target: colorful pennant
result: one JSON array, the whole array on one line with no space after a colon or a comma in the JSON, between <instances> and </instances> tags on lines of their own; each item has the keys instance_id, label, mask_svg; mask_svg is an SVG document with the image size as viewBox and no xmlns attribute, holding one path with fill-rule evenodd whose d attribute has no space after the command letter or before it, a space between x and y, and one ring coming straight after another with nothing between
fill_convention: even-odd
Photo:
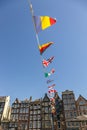
<instances>
[{"instance_id":1,"label":"colorful pennant","mask_svg":"<svg viewBox=\"0 0 87 130\"><path fill-rule=\"evenodd\" d=\"M55 57L52 57L47 60L43 59L42 63L44 67L48 67L49 64L52 63L52 62L54 58Z\"/></svg>"},{"instance_id":2,"label":"colorful pennant","mask_svg":"<svg viewBox=\"0 0 87 130\"><path fill-rule=\"evenodd\" d=\"M36 30L37 33L40 32L40 31L45 29L51 26L56 23L56 19L52 18L48 16L33 16Z\"/></svg>"},{"instance_id":3,"label":"colorful pennant","mask_svg":"<svg viewBox=\"0 0 87 130\"><path fill-rule=\"evenodd\" d=\"M47 77L54 73L55 71L53 68L49 73L45 73L45 77Z\"/></svg>"},{"instance_id":4,"label":"colorful pennant","mask_svg":"<svg viewBox=\"0 0 87 130\"><path fill-rule=\"evenodd\" d=\"M53 42L48 42L44 44L38 46L41 56L42 54L49 46L53 44Z\"/></svg>"}]
</instances>

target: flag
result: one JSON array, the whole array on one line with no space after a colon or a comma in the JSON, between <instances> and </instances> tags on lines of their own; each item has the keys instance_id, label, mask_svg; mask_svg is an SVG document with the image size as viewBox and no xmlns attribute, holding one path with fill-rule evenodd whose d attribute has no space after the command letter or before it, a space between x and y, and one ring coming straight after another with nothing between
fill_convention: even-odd
<instances>
[{"instance_id":1,"label":"flag","mask_svg":"<svg viewBox=\"0 0 87 130\"><path fill-rule=\"evenodd\" d=\"M45 73L45 77L47 77L54 73L55 71L53 68L49 73Z\"/></svg>"},{"instance_id":2,"label":"flag","mask_svg":"<svg viewBox=\"0 0 87 130\"><path fill-rule=\"evenodd\" d=\"M56 85L54 84L50 86L47 87L50 89L51 89Z\"/></svg>"},{"instance_id":3,"label":"flag","mask_svg":"<svg viewBox=\"0 0 87 130\"><path fill-rule=\"evenodd\" d=\"M52 57L47 60L43 59L42 63L44 67L47 67L52 61L54 57Z\"/></svg>"},{"instance_id":4,"label":"flag","mask_svg":"<svg viewBox=\"0 0 87 130\"><path fill-rule=\"evenodd\" d=\"M48 42L44 44L38 46L40 53L41 54L52 44L54 43L52 42Z\"/></svg>"},{"instance_id":5,"label":"flag","mask_svg":"<svg viewBox=\"0 0 87 130\"><path fill-rule=\"evenodd\" d=\"M51 79L47 80L47 84L49 84L51 82L55 80L49 80Z\"/></svg>"},{"instance_id":6,"label":"flag","mask_svg":"<svg viewBox=\"0 0 87 130\"><path fill-rule=\"evenodd\" d=\"M54 93L58 92L54 89L50 90L49 89L48 93Z\"/></svg>"},{"instance_id":7,"label":"flag","mask_svg":"<svg viewBox=\"0 0 87 130\"><path fill-rule=\"evenodd\" d=\"M34 20L34 22L37 34L39 31L40 33L40 31L45 29L51 26L56 23L56 19L53 18L48 16L33 16Z\"/></svg>"},{"instance_id":8,"label":"flag","mask_svg":"<svg viewBox=\"0 0 87 130\"><path fill-rule=\"evenodd\" d=\"M51 75L50 73L45 73L45 77L47 77Z\"/></svg>"},{"instance_id":9,"label":"flag","mask_svg":"<svg viewBox=\"0 0 87 130\"><path fill-rule=\"evenodd\" d=\"M55 71L55 69L52 69L50 73L53 74Z\"/></svg>"},{"instance_id":10,"label":"flag","mask_svg":"<svg viewBox=\"0 0 87 130\"><path fill-rule=\"evenodd\" d=\"M50 64L49 63L47 60L43 59L42 63L44 67L46 67Z\"/></svg>"},{"instance_id":11,"label":"flag","mask_svg":"<svg viewBox=\"0 0 87 130\"><path fill-rule=\"evenodd\" d=\"M50 57L52 58L47 59L48 62L52 63L52 62L54 58L54 56Z\"/></svg>"},{"instance_id":12,"label":"flag","mask_svg":"<svg viewBox=\"0 0 87 130\"><path fill-rule=\"evenodd\" d=\"M55 98L50 98L50 101L55 101Z\"/></svg>"}]
</instances>

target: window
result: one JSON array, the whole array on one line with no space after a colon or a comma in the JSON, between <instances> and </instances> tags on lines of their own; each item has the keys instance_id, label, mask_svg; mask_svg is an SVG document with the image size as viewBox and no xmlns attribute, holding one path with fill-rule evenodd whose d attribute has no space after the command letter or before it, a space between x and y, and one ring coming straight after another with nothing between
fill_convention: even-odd
<instances>
[{"instance_id":1,"label":"window","mask_svg":"<svg viewBox=\"0 0 87 130\"><path fill-rule=\"evenodd\" d=\"M33 120L37 120L37 119L36 115L33 115Z\"/></svg>"},{"instance_id":2,"label":"window","mask_svg":"<svg viewBox=\"0 0 87 130\"><path fill-rule=\"evenodd\" d=\"M68 118L68 113L65 113L65 118Z\"/></svg>"},{"instance_id":3,"label":"window","mask_svg":"<svg viewBox=\"0 0 87 130\"><path fill-rule=\"evenodd\" d=\"M25 124L25 130L27 130L28 126L29 125Z\"/></svg>"},{"instance_id":4,"label":"window","mask_svg":"<svg viewBox=\"0 0 87 130\"><path fill-rule=\"evenodd\" d=\"M0 108L0 114L3 110L3 108Z\"/></svg>"},{"instance_id":5,"label":"window","mask_svg":"<svg viewBox=\"0 0 87 130\"><path fill-rule=\"evenodd\" d=\"M39 110L41 107L39 103L37 107Z\"/></svg>"},{"instance_id":6,"label":"window","mask_svg":"<svg viewBox=\"0 0 87 130\"><path fill-rule=\"evenodd\" d=\"M37 120L41 120L41 115L37 115Z\"/></svg>"},{"instance_id":7,"label":"window","mask_svg":"<svg viewBox=\"0 0 87 130\"><path fill-rule=\"evenodd\" d=\"M48 113L48 107L45 107L45 113Z\"/></svg>"},{"instance_id":8,"label":"window","mask_svg":"<svg viewBox=\"0 0 87 130\"><path fill-rule=\"evenodd\" d=\"M58 128L60 128L60 122L58 122Z\"/></svg>"},{"instance_id":9,"label":"window","mask_svg":"<svg viewBox=\"0 0 87 130\"><path fill-rule=\"evenodd\" d=\"M20 113L25 113L26 112L26 108L20 108Z\"/></svg>"},{"instance_id":10,"label":"window","mask_svg":"<svg viewBox=\"0 0 87 130\"><path fill-rule=\"evenodd\" d=\"M82 120L82 126L86 125L85 124L84 120L83 122Z\"/></svg>"},{"instance_id":11,"label":"window","mask_svg":"<svg viewBox=\"0 0 87 130\"><path fill-rule=\"evenodd\" d=\"M33 114L33 111L30 111L30 114Z\"/></svg>"},{"instance_id":12,"label":"window","mask_svg":"<svg viewBox=\"0 0 87 130\"><path fill-rule=\"evenodd\" d=\"M47 103L46 101L45 106L48 106L48 102Z\"/></svg>"},{"instance_id":13,"label":"window","mask_svg":"<svg viewBox=\"0 0 87 130\"><path fill-rule=\"evenodd\" d=\"M78 116L77 115L75 111L74 113L74 117Z\"/></svg>"},{"instance_id":14,"label":"window","mask_svg":"<svg viewBox=\"0 0 87 130\"><path fill-rule=\"evenodd\" d=\"M49 120L49 118L48 114L45 114L45 120Z\"/></svg>"},{"instance_id":15,"label":"window","mask_svg":"<svg viewBox=\"0 0 87 130\"><path fill-rule=\"evenodd\" d=\"M76 122L76 126L79 126L79 122Z\"/></svg>"},{"instance_id":16,"label":"window","mask_svg":"<svg viewBox=\"0 0 87 130\"><path fill-rule=\"evenodd\" d=\"M86 124L87 126L87 122L86 120Z\"/></svg>"},{"instance_id":17,"label":"window","mask_svg":"<svg viewBox=\"0 0 87 130\"><path fill-rule=\"evenodd\" d=\"M70 113L70 117L74 116L73 115L71 111Z\"/></svg>"},{"instance_id":18,"label":"window","mask_svg":"<svg viewBox=\"0 0 87 130\"><path fill-rule=\"evenodd\" d=\"M45 121L45 128L51 128L51 122L49 121Z\"/></svg>"},{"instance_id":19,"label":"window","mask_svg":"<svg viewBox=\"0 0 87 130\"><path fill-rule=\"evenodd\" d=\"M30 121L29 128L32 128L32 121Z\"/></svg>"},{"instance_id":20,"label":"window","mask_svg":"<svg viewBox=\"0 0 87 130\"><path fill-rule=\"evenodd\" d=\"M25 112L28 113L29 112L29 108L25 108Z\"/></svg>"},{"instance_id":21,"label":"window","mask_svg":"<svg viewBox=\"0 0 87 130\"><path fill-rule=\"evenodd\" d=\"M37 106L35 105L34 104L33 109L37 109Z\"/></svg>"},{"instance_id":22,"label":"window","mask_svg":"<svg viewBox=\"0 0 87 130\"><path fill-rule=\"evenodd\" d=\"M36 128L36 121L33 121L33 128Z\"/></svg>"},{"instance_id":23,"label":"window","mask_svg":"<svg viewBox=\"0 0 87 130\"><path fill-rule=\"evenodd\" d=\"M34 109L33 114L37 114L37 110L36 112Z\"/></svg>"},{"instance_id":24,"label":"window","mask_svg":"<svg viewBox=\"0 0 87 130\"><path fill-rule=\"evenodd\" d=\"M68 126L71 126L71 122L68 122Z\"/></svg>"},{"instance_id":25,"label":"window","mask_svg":"<svg viewBox=\"0 0 87 130\"><path fill-rule=\"evenodd\" d=\"M42 113L40 112L42 111L38 110L38 114Z\"/></svg>"},{"instance_id":26,"label":"window","mask_svg":"<svg viewBox=\"0 0 87 130\"><path fill-rule=\"evenodd\" d=\"M74 126L74 122L72 122L72 126Z\"/></svg>"},{"instance_id":27,"label":"window","mask_svg":"<svg viewBox=\"0 0 87 130\"><path fill-rule=\"evenodd\" d=\"M30 120L32 120L32 116L30 116Z\"/></svg>"},{"instance_id":28,"label":"window","mask_svg":"<svg viewBox=\"0 0 87 130\"><path fill-rule=\"evenodd\" d=\"M30 110L31 109L34 107L30 106Z\"/></svg>"},{"instance_id":29,"label":"window","mask_svg":"<svg viewBox=\"0 0 87 130\"><path fill-rule=\"evenodd\" d=\"M25 120L28 120L28 115L26 113L25 118Z\"/></svg>"},{"instance_id":30,"label":"window","mask_svg":"<svg viewBox=\"0 0 87 130\"><path fill-rule=\"evenodd\" d=\"M41 121L38 121L37 124L37 128L41 128Z\"/></svg>"},{"instance_id":31,"label":"window","mask_svg":"<svg viewBox=\"0 0 87 130\"><path fill-rule=\"evenodd\" d=\"M81 101L80 100L79 105L84 105L85 103L85 101Z\"/></svg>"}]
</instances>

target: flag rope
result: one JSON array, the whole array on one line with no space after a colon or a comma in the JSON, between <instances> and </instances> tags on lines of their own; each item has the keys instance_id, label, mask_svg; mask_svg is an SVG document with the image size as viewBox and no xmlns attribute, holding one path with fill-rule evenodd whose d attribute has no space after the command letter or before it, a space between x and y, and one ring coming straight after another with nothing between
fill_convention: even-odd
<instances>
[{"instance_id":1,"label":"flag rope","mask_svg":"<svg viewBox=\"0 0 87 130\"><path fill-rule=\"evenodd\" d=\"M30 1L31 0L28 0L30 8L30 9L32 16L32 20L34 25L34 29L36 34L36 37L37 41L39 47L40 43L38 35L36 31L34 19L33 20L34 13L32 5Z\"/></svg>"},{"instance_id":2,"label":"flag rope","mask_svg":"<svg viewBox=\"0 0 87 130\"><path fill-rule=\"evenodd\" d=\"M28 0L28 2L30 9L32 17L33 25L34 23L34 28L36 36L36 38L38 46L40 46L40 41L35 27L35 24L33 16L34 16L34 12L33 7L30 0ZM40 55L41 59L41 62L44 58L41 56L43 55ZM43 72L45 73L46 72L44 67Z\"/></svg>"},{"instance_id":3,"label":"flag rope","mask_svg":"<svg viewBox=\"0 0 87 130\"><path fill-rule=\"evenodd\" d=\"M36 34L36 40L37 40L38 47L40 46L41 47L40 45L39 37L38 37L38 34L36 29L36 26L35 26L35 21L34 21L34 11L33 11L33 8L30 0L28 0L28 3L30 8L31 14L32 14L32 20L34 25L35 34ZM45 67L43 67L43 70L45 75L45 77L48 77L48 75L50 75L56 71L53 68L49 73L46 73L46 71L45 71ZM49 96L50 99L50 102L51 102L51 97L50 96L53 95L54 96L54 93L53 92L56 91L56 90L51 91L50 89L49 94L52 94ZM43 61L44 58L42 56L40 52L41 61ZM54 129L52 125L52 129ZM52 44L52 41L51 44ZM54 97L53 97L54 100ZM53 114L53 112L52 113ZM49 46L49 45L48 45ZM51 93L52 92L52 93ZM52 107L52 106L51 106ZM53 108L52 108L53 109Z\"/></svg>"}]
</instances>

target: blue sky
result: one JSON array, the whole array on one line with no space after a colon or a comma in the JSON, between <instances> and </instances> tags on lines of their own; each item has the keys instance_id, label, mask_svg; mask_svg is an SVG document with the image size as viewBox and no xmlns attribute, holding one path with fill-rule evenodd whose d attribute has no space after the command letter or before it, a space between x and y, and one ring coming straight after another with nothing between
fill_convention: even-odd
<instances>
[{"instance_id":1,"label":"blue sky","mask_svg":"<svg viewBox=\"0 0 87 130\"><path fill-rule=\"evenodd\" d=\"M40 56L38 49L36 37L32 20L32 18L28 3L28 0L2 0L0 3L0 96L6 96L10 94L12 102L17 97L22 100L31 96L35 99L38 98L43 97L48 90L46 82L47 79L44 76L43 69ZM41 0L35 1L37 0L31 0L35 15L47 15L57 19L57 23L49 28L43 31L38 34L41 45L42 44L49 41L53 41L55 43L44 52L43 57L47 59L52 56L55 56L54 60L47 69L47 73L51 68L55 68L55 73L49 79L53 79L55 84L56 84L55 88L61 96L61 92L66 90L66 89L74 91L77 99L80 94L86 98L87 98L87 1L85 0Z\"/></svg>"}]
</instances>

